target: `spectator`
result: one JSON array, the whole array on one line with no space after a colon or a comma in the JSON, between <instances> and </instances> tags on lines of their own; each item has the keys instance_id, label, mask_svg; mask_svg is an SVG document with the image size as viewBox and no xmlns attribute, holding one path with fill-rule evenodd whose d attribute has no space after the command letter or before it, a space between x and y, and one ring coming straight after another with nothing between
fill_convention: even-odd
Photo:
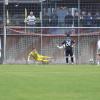
<instances>
[{"instance_id":1,"label":"spectator","mask_svg":"<svg viewBox=\"0 0 100 100\"><path fill-rule=\"evenodd\" d=\"M93 18L91 13L89 11L86 17L86 25L87 27L91 27L93 24Z\"/></svg>"},{"instance_id":2,"label":"spectator","mask_svg":"<svg viewBox=\"0 0 100 100\"><path fill-rule=\"evenodd\" d=\"M82 14L80 18L81 24L84 28L86 25L86 12L84 11L82 11Z\"/></svg>"},{"instance_id":3,"label":"spectator","mask_svg":"<svg viewBox=\"0 0 100 100\"><path fill-rule=\"evenodd\" d=\"M73 23L73 17L71 13L68 13L65 17L65 25L68 27L72 27Z\"/></svg>"},{"instance_id":4,"label":"spectator","mask_svg":"<svg viewBox=\"0 0 100 100\"><path fill-rule=\"evenodd\" d=\"M58 17L55 10L54 10L52 15L51 16L51 23L50 21L51 26L57 26L58 24Z\"/></svg>"},{"instance_id":5,"label":"spectator","mask_svg":"<svg viewBox=\"0 0 100 100\"><path fill-rule=\"evenodd\" d=\"M4 25L3 24L3 16L0 16L0 26Z\"/></svg>"},{"instance_id":6,"label":"spectator","mask_svg":"<svg viewBox=\"0 0 100 100\"><path fill-rule=\"evenodd\" d=\"M26 21L28 26L33 27L35 26L36 21L36 17L34 16L32 11L31 11L29 16L27 17ZM30 28L30 32L34 32L34 28Z\"/></svg>"},{"instance_id":7,"label":"spectator","mask_svg":"<svg viewBox=\"0 0 100 100\"><path fill-rule=\"evenodd\" d=\"M44 16L43 14L43 26L46 27L50 25L49 21L49 17L46 13Z\"/></svg>"},{"instance_id":8,"label":"spectator","mask_svg":"<svg viewBox=\"0 0 100 100\"><path fill-rule=\"evenodd\" d=\"M64 7L61 7L57 9L58 22L58 26L64 26L65 24L64 20L65 22L66 10Z\"/></svg>"},{"instance_id":9,"label":"spectator","mask_svg":"<svg viewBox=\"0 0 100 100\"><path fill-rule=\"evenodd\" d=\"M94 23L96 27L100 27L100 13L98 12L97 11L94 17Z\"/></svg>"},{"instance_id":10,"label":"spectator","mask_svg":"<svg viewBox=\"0 0 100 100\"><path fill-rule=\"evenodd\" d=\"M79 26L78 19L80 20L80 17L78 12L75 12L74 17L74 27L78 27Z\"/></svg>"}]
</instances>

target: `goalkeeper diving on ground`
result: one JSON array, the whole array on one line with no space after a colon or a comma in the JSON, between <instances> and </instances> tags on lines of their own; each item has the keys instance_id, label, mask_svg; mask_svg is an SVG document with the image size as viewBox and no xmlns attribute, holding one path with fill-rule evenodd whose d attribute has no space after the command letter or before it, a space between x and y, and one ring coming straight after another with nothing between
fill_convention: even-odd
<instances>
[{"instance_id":1,"label":"goalkeeper diving on ground","mask_svg":"<svg viewBox=\"0 0 100 100\"><path fill-rule=\"evenodd\" d=\"M32 48L34 49L28 54L28 61L29 63L31 56L33 60L37 62L39 62L43 64L47 64L51 61L50 60L52 57L42 55L37 52L36 48Z\"/></svg>"}]
</instances>

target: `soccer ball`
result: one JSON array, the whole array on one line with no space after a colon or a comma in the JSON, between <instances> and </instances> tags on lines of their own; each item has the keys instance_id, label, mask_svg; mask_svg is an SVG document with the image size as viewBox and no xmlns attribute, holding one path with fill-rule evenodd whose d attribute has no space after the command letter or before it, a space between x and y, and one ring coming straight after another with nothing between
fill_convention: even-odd
<instances>
[{"instance_id":1,"label":"soccer ball","mask_svg":"<svg viewBox=\"0 0 100 100\"><path fill-rule=\"evenodd\" d=\"M94 60L91 58L89 61L90 64L94 64Z\"/></svg>"}]
</instances>

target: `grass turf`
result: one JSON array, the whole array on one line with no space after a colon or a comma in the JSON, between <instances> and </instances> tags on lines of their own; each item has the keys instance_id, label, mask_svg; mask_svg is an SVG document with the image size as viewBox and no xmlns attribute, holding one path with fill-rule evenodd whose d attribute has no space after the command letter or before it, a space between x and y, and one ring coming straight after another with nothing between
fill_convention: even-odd
<instances>
[{"instance_id":1,"label":"grass turf","mask_svg":"<svg viewBox=\"0 0 100 100\"><path fill-rule=\"evenodd\" d=\"M100 66L92 65L0 65L0 100L100 100Z\"/></svg>"}]
</instances>

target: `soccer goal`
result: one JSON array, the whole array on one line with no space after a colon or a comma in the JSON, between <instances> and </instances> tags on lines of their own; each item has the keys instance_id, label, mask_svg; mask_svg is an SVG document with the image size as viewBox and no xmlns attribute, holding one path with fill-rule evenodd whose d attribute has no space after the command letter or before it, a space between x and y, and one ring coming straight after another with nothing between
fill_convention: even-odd
<instances>
[{"instance_id":1,"label":"soccer goal","mask_svg":"<svg viewBox=\"0 0 100 100\"><path fill-rule=\"evenodd\" d=\"M64 39L65 41L66 37L66 33L70 31L71 38L75 41L75 44L73 48L74 55L74 59L76 64L85 64L90 63L91 59L93 62L91 63L95 63L96 59L96 43L97 41L100 37L100 29L98 28L86 28L88 27L82 28L83 27L78 28L74 28L58 27L41 27L43 28L35 27L34 30L36 31L32 32L27 32L33 27L7 27L6 45L6 57L5 62L8 63L27 63L27 57L29 52L35 47L38 51L40 53L44 55L47 55L53 58L52 61L52 63L65 63L65 58L64 49L59 50L57 47L57 45L61 44Z\"/></svg>"},{"instance_id":2,"label":"soccer goal","mask_svg":"<svg viewBox=\"0 0 100 100\"><path fill-rule=\"evenodd\" d=\"M27 57L29 53L34 48L36 48L40 54L46 55L52 57L52 63L59 64L63 64L67 61L65 61L66 58L64 53L64 49L61 49L61 50L57 48L57 45L61 45L62 41L66 39L66 33L70 33L71 38L75 41L75 45L73 47L74 58L75 64L91 64L89 63L95 64L96 60L96 52L97 52L96 48L97 40L100 39L100 5L100 1L96 0L45 0L1 0L0 3L0 30L1 58L3 63L14 63L26 64L27 62ZM32 59L32 63L34 63L33 61Z\"/></svg>"}]
</instances>

